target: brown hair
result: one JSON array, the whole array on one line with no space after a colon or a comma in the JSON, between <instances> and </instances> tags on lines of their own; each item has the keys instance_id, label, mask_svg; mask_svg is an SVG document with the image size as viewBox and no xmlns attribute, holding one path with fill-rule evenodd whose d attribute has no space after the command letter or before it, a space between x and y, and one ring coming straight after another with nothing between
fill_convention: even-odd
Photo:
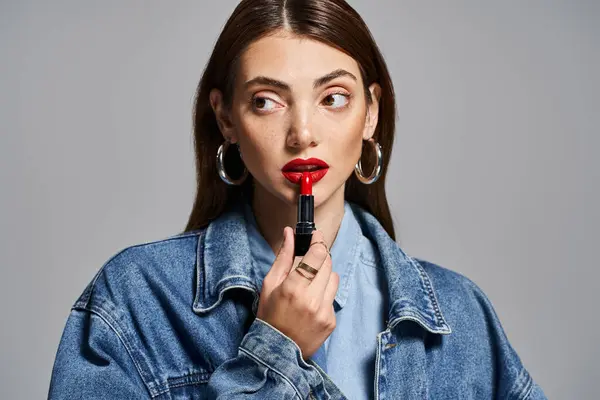
<instances>
[{"instance_id":1,"label":"brown hair","mask_svg":"<svg viewBox=\"0 0 600 400\"><path fill-rule=\"evenodd\" d=\"M216 167L217 149L224 140L218 128L215 115L209 102L209 93L214 87L222 91L225 106L230 107L239 59L244 50L254 41L281 29L322 42L344 52L356 60L359 66L364 84L367 103L372 102L368 87L375 81L381 86L378 123L373 137L382 147L384 165L381 177L371 185L361 184L353 173L345 184L345 199L359 205L376 217L391 238L395 240L395 233L385 191L385 178L393 144L396 112L393 85L382 55L365 23L356 11L343 0L242 0L232 13L216 43L198 86L196 94L193 118L197 176L197 192L195 202L184 232L202 228L222 213L231 203L239 200L242 195L251 196L253 185L251 174L240 186L229 186L221 180ZM226 170L233 177L239 176L245 166L232 145L225 158ZM361 159L363 170L368 174L374 166L374 150L366 145Z\"/></svg>"}]
</instances>

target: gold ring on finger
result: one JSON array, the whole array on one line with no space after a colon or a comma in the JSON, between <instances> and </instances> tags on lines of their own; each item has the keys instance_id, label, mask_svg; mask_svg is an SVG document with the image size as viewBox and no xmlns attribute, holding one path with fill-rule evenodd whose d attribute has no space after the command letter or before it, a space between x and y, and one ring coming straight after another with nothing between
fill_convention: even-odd
<instances>
[{"instance_id":1,"label":"gold ring on finger","mask_svg":"<svg viewBox=\"0 0 600 400\"><path fill-rule=\"evenodd\" d=\"M299 274L310 281L312 281L314 279L314 275L309 277L310 276L307 276L305 272L301 272L300 269L301 268L295 268L294 270Z\"/></svg>"},{"instance_id":2,"label":"gold ring on finger","mask_svg":"<svg viewBox=\"0 0 600 400\"><path fill-rule=\"evenodd\" d=\"M299 268L304 270L313 275L316 275L318 272L318 270L305 263L301 261L297 267L297 269Z\"/></svg>"},{"instance_id":3,"label":"gold ring on finger","mask_svg":"<svg viewBox=\"0 0 600 400\"><path fill-rule=\"evenodd\" d=\"M310 247L315 244L322 244L326 249L330 257L331 257L331 254L329 249L327 245L324 241L316 241L312 243L308 246Z\"/></svg>"}]
</instances>

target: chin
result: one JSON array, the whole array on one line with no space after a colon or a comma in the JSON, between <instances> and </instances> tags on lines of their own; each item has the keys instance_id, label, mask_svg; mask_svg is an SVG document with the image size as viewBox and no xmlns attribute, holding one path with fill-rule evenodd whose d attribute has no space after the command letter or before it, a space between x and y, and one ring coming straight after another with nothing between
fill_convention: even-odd
<instances>
[{"instance_id":1,"label":"chin","mask_svg":"<svg viewBox=\"0 0 600 400\"><path fill-rule=\"evenodd\" d=\"M260 184L263 188L265 190L273 196L278 199L285 204L291 207L297 205L299 192L299 186L291 183L284 178L283 179L269 182L268 186Z\"/></svg>"},{"instance_id":2,"label":"chin","mask_svg":"<svg viewBox=\"0 0 600 400\"><path fill-rule=\"evenodd\" d=\"M292 183L282 176L280 180L279 176L273 180L269 179L268 185L264 185L256 180L255 184L262 186L262 188L287 205L291 207L296 207L298 203L298 197L300 193L299 185ZM313 188L314 204L316 208L327 201L335 191L326 178L324 178L315 184Z\"/></svg>"}]
</instances>

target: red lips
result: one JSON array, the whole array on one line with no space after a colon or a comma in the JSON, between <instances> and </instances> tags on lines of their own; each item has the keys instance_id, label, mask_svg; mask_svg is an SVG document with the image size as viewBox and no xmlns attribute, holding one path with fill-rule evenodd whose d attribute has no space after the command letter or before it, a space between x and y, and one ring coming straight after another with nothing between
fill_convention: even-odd
<instances>
[{"instance_id":1,"label":"red lips","mask_svg":"<svg viewBox=\"0 0 600 400\"><path fill-rule=\"evenodd\" d=\"M286 179L295 184L299 184L302 177L302 172L308 171L314 184L325 176L328 171L329 165L325 162L317 158L301 159L297 158L287 163L282 169L282 173Z\"/></svg>"}]
</instances>

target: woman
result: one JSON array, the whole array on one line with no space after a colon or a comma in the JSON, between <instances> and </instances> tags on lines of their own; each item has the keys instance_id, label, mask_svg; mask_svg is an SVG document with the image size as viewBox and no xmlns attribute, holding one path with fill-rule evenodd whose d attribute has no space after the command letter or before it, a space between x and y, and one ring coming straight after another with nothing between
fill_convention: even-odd
<instances>
[{"instance_id":1,"label":"woman","mask_svg":"<svg viewBox=\"0 0 600 400\"><path fill-rule=\"evenodd\" d=\"M395 105L393 87L383 58L360 16L342 0L247 0L240 3L222 31L197 90L194 126L198 183L197 197L185 232L167 239L124 249L105 264L74 305L58 349L50 389L50 398L185 398L328 399L332 398L545 399L511 346L485 293L466 277L425 261L409 257L398 247L385 193L385 179L394 136ZM299 175L314 179L315 230L305 256L294 256Z\"/></svg>"}]
</instances>

